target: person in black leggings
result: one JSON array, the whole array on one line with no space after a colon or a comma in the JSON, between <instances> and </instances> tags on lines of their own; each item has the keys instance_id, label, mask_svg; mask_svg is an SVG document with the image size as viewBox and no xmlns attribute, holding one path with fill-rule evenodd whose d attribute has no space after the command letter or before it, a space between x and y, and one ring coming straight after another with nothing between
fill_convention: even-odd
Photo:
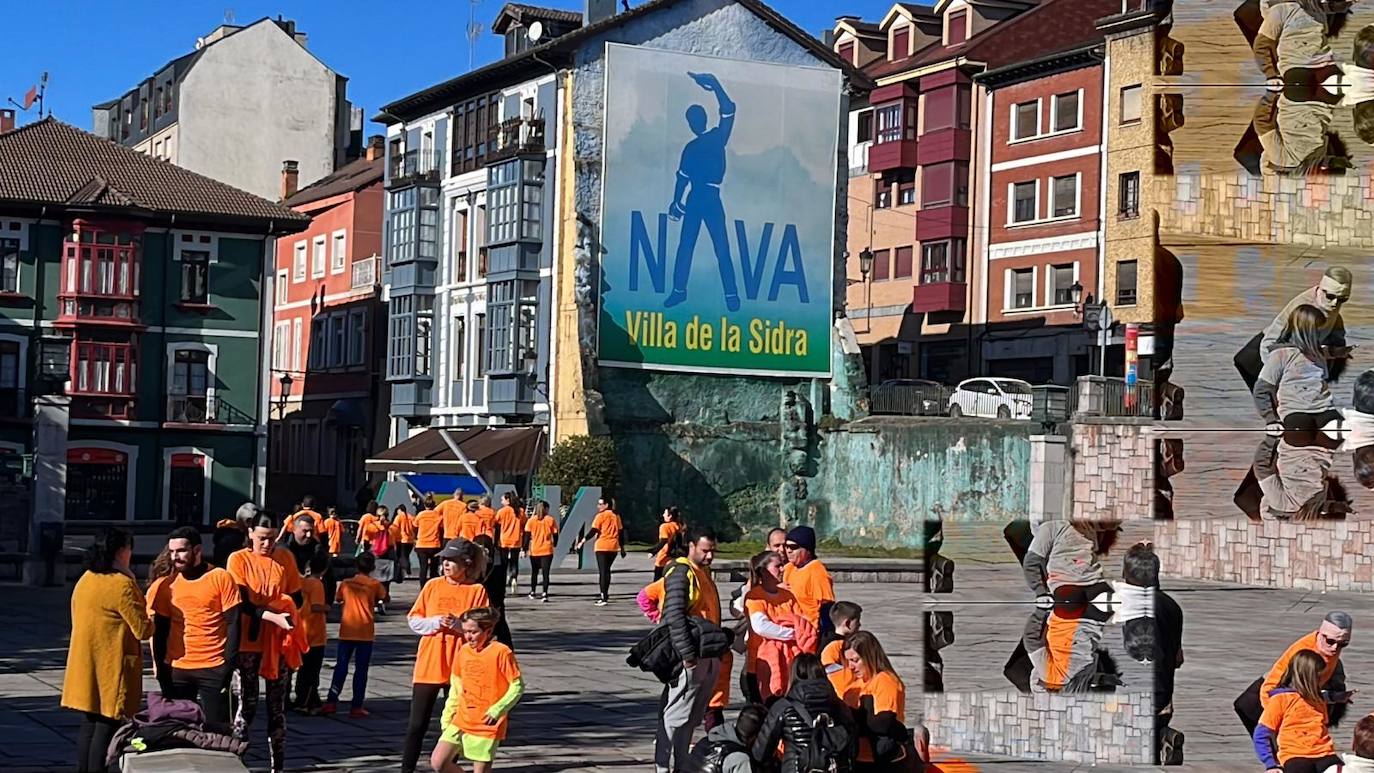
<instances>
[{"instance_id":1,"label":"person in black leggings","mask_svg":"<svg viewBox=\"0 0 1374 773\"><path fill-rule=\"evenodd\" d=\"M622 536L623 524L619 516L613 511L611 502L603 498L598 501L598 512L593 521L591 529L574 546L574 551L580 551L587 541L594 540L599 582L599 596L595 603L598 607L608 605L612 567L617 556L624 557L626 553Z\"/></svg>"},{"instance_id":2,"label":"person in black leggings","mask_svg":"<svg viewBox=\"0 0 1374 773\"><path fill-rule=\"evenodd\" d=\"M553 560L558 529L558 520L551 515L548 502L542 500L536 503L532 514L526 522L524 530L522 555L528 557L531 565L529 599L536 599L536 587L541 573L543 586L542 601L547 603L549 596L550 573Z\"/></svg>"}]
</instances>

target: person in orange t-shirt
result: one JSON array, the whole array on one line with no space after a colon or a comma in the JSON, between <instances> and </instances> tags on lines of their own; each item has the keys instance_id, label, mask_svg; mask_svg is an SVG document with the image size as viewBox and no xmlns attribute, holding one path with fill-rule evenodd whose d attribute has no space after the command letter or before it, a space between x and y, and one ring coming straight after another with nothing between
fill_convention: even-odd
<instances>
[{"instance_id":1,"label":"person in orange t-shirt","mask_svg":"<svg viewBox=\"0 0 1374 773\"><path fill-rule=\"evenodd\" d=\"M459 616L471 609L489 606L490 602L482 581L486 574L488 557L477 544L467 540L451 540L439 553L442 575L426 583L408 614L408 627L420 637L413 677L411 706L402 760L402 771L414 772L439 693L449 684L461 640Z\"/></svg>"},{"instance_id":2,"label":"person in orange t-shirt","mask_svg":"<svg viewBox=\"0 0 1374 773\"><path fill-rule=\"evenodd\" d=\"M492 500L490 496L484 495L478 499L478 514L481 520L482 526L482 533L488 534L494 541L496 537L495 527L496 523L496 512L492 505Z\"/></svg>"},{"instance_id":3,"label":"person in orange t-shirt","mask_svg":"<svg viewBox=\"0 0 1374 773\"><path fill-rule=\"evenodd\" d=\"M170 669L164 691L168 696L198 701L205 713L207 721L216 725L227 725L229 720L229 684L239 648L241 595L234 577L225 570L211 566L203 560L202 536L194 527L180 527L169 535L167 548L173 574L158 579L149 589L148 605L154 625L153 646L154 659Z\"/></svg>"},{"instance_id":4,"label":"person in orange t-shirt","mask_svg":"<svg viewBox=\"0 0 1374 773\"><path fill-rule=\"evenodd\" d=\"M462 490L456 490L451 498L439 503L437 509L442 518L443 530L442 540L446 543L457 538L459 534L459 520L466 511L469 504L464 500Z\"/></svg>"},{"instance_id":5,"label":"person in orange t-shirt","mask_svg":"<svg viewBox=\"0 0 1374 773\"><path fill-rule=\"evenodd\" d=\"M1324 667L1320 675L1320 684L1323 689L1339 692L1345 692L1344 682L1336 677L1339 668L1341 653L1352 641L1353 619L1347 612L1333 611L1327 614L1318 628L1290 645L1264 676L1256 680L1234 702L1233 706L1249 735L1253 736L1263 709L1267 707L1270 694L1276 689L1292 658L1300 651L1311 650L1322 656Z\"/></svg>"},{"instance_id":6,"label":"person in orange t-shirt","mask_svg":"<svg viewBox=\"0 0 1374 773\"><path fill-rule=\"evenodd\" d=\"M626 553L622 539L623 525L621 518L613 511L612 506L606 499L598 499L597 507L598 511L592 523L591 528L574 546L574 551L580 551L585 543L590 540L595 540L594 547L597 562L599 579L599 596L595 602L596 606L606 606L609 602L609 590L611 582L611 572L616 556L624 557Z\"/></svg>"},{"instance_id":7,"label":"person in orange t-shirt","mask_svg":"<svg viewBox=\"0 0 1374 773\"><path fill-rule=\"evenodd\" d=\"M833 582L825 566L815 555L816 537L814 529L807 526L798 526L788 532L784 548L789 564L784 571L783 582L797 599L806 618L825 636L828 629L828 608L835 600Z\"/></svg>"},{"instance_id":8,"label":"person in orange t-shirt","mask_svg":"<svg viewBox=\"0 0 1374 773\"><path fill-rule=\"evenodd\" d=\"M415 517L416 538L415 551L419 565L419 581L422 586L439 573L437 554L442 546L443 534L443 517L435 505L433 494L429 493L425 497L422 508Z\"/></svg>"},{"instance_id":9,"label":"person in orange t-shirt","mask_svg":"<svg viewBox=\"0 0 1374 773\"><path fill-rule=\"evenodd\" d=\"M319 526L317 530L318 535L326 539L329 552L331 556L337 556L341 551L344 526L336 507L331 506L327 508L327 516Z\"/></svg>"},{"instance_id":10,"label":"person in orange t-shirt","mask_svg":"<svg viewBox=\"0 0 1374 773\"><path fill-rule=\"evenodd\" d=\"M234 707L233 735L246 741L256 713L260 670L262 665L264 640L268 638L264 627L270 623L288 632L295 627L290 614L270 611L269 605L282 595L290 596L298 609L302 602L300 579L292 553L276 545L278 531L275 519L269 513L259 513L249 523L249 546L230 555L227 569L236 582L245 601L240 607L245 611L240 622L241 638L233 684ZM285 711L288 671L282 668L276 679L265 679L270 768L276 772L284 768L286 726Z\"/></svg>"},{"instance_id":11,"label":"person in orange t-shirt","mask_svg":"<svg viewBox=\"0 0 1374 773\"><path fill-rule=\"evenodd\" d=\"M327 715L337 712L337 702L347 677L350 660L354 660L353 690L349 717L353 719L366 718L369 714L364 705L369 669L375 638L375 607L390 598L384 584L369 576L377 567L376 556L368 551L357 556L357 574L339 584L337 594L341 612L336 661L327 698L321 713Z\"/></svg>"},{"instance_id":12,"label":"person in orange t-shirt","mask_svg":"<svg viewBox=\"0 0 1374 773\"><path fill-rule=\"evenodd\" d=\"M410 557L415 545L417 531L414 517L410 515L404 505L398 505L391 526L391 533L392 543L396 546L397 556L397 582L403 582L409 574Z\"/></svg>"},{"instance_id":13,"label":"person in orange t-shirt","mask_svg":"<svg viewBox=\"0 0 1374 773\"><path fill-rule=\"evenodd\" d=\"M861 619L862 609L858 604L846 601L838 601L830 608L830 618L837 638L830 642L822 649L821 660L833 687L840 698L846 699L848 692L855 687L853 672L847 667L844 656L844 639L861 630Z\"/></svg>"},{"instance_id":14,"label":"person in orange t-shirt","mask_svg":"<svg viewBox=\"0 0 1374 773\"><path fill-rule=\"evenodd\" d=\"M889 766L916 752L909 742L910 737L905 725L906 688L878 640L869 631L858 631L845 639L845 662L854 675L856 687L847 691L846 702L854 711L859 729L858 763L879 762Z\"/></svg>"},{"instance_id":15,"label":"person in orange t-shirt","mask_svg":"<svg viewBox=\"0 0 1374 773\"><path fill-rule=\"evenodd\" d=\"M502 507L496 514L496 525L498 529L499 549L504 553L503 558L507 568L507 583L511 591L515 591L518 587L519 554L523 545L525 517L515 494L509 491L502 494Z\"/></svg>"},{"instance_id":16,"label":"person in orange t-shirt","mask_svg":"<svg viewBox=\"0 0 1374 773\"><path fill-rule=\"evenodd\" d=\"M465 509L458 518L458 531L457 538L470 541L475 540L478 535L485 533L486 523L482 517L479 504L474 500L466 503Z\"/></svg>"},{"instance_id":17,"label":"person in orange t-shirt","mask_svg":"<svg viewBox=\"0 0 1374 773\"><path fill-rule=\"evenodd\" d=\"M659 542L649 551L654 557L654 569L653 576L655 580L661 578L665 568L671 560L669 554L672 543L680 537L684 529L683 519L678 507L669 507L664 510L658 533Z\"/></svg>"},{"instance_id":18,"label":"person in orange t-shirt","mask_svg":"<svg viewBox=\"0 0 1374 773\"><path fill-rule=\"evenodd\" d=\"M302 658L302 666L296 677L295 697L290 706L293 710L308 714L317 711L322 705L318 691L320 676L328 638L327 623L328 606L324 584L321 579L328 572L330 557L318 553L309 559L308 573L302 580L303 603L301 608L303 620L308 636L309 649Z\"/></svg>"},{"instance_id":19,"label":"person in orange t-shirt","mask_svg":"<svg viewBox=\"0 0 1374 773\"><path fill-rule=\"evenodd\" d=\"M558 520L550 514L549 502L540 500L535 506L533 515L526 521L524 529L526 536L524 552L530 559L531 566L530 589L529 598L533 600L536 596L536 586L542 574L542 602L547 603L551 567L555 553L555 548L558 531Z\"/></svg>"},{"instance_id":20,"label":"person in orange t-shirt","mask_svg":"<svg viewBox=\"0 0 1374 773\"><path fill-rule=\"evenodd\" d=\"M771 704L772 699L787 695L791 660L785 658L778 673L772 671L767 660L760 661L759 650L765 640L791 642L795 640L796 631L790 618L801 615L801 608L793 594L781 586L782 560L776 553L765 551L752 557L750 564L751 588L744 596L743 606L749 623L744 682L749 690L760 697L759 703Z\"/></svg>"},{"instance_id":21,"label":"person in orange t-shirt","mask_svg":"<svg viewBox=\"0 0 1374 773\"><path fill-rule=\"evenodd\" d=\"M1270 771L1322 771L1339 768L1343 760L1338 757L1329 730L1328 696L1323 693L1320 678L1326 664L1320 654L1312 650L1303 650L1294 654L1276 688L1271 691L1253 738L1254 748L1261 763Z\"/></svg>"},{"instance_id":22,"label":"person in orange t-shirt","mask_svg":"<svg viewBox=\"0 0 1374 773\"><path fill-rule=\"evenodd\" d=\"M460 618L463 644L457 656L441 723L443 731L430 760L432 768L439 773L462 773L462 767L456 762L459 755L473 763L474 773L487 773L491 771L496 751L508 733L508 715L524 693L523 679L514 655L509 647L493 639L493 632L500 619L500 611L493 608L477 608L464 613Z\"/></svg>"},{"instance_id":23,"label":"person in orange t-shirt","mask_svg":"<svg viewBox=\"0 0 1374 773\"><path fill-rule=\"evenodd\" d=\"M296 511L285 518L278 539L284 538L291 530L295 520L302 515L311 517L314 523L315 534L321 533L321 528L324 518L314 509L315 503L313 496L308 495L303 497Z\"/></svg>"}]
</instances>

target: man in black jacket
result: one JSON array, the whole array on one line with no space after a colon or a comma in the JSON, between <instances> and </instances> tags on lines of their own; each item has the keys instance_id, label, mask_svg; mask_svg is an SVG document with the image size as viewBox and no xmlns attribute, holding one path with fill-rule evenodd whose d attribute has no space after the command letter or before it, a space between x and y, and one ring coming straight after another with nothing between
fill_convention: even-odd
<instances>
[{"instance_id":1,"label":"man in black jacket","mask_svg":"<svg viewBox=\"0 0 1374 773\"><path fill-rule=\"evenodd\" d=\"M721 668L720 657L704 657L689 617L697 616L718 625L721 619L719 593L709 570L716 550L716 538L712 531L697 528L690 532L687 557L675 561L665 568L663 622L668 628L672 645L682 664L682 670L663 690L661 718L655 740L655 766L657 773L668 773L685 764L688 758L693 732L704 716Z\"/></svg>"},{"instance_id":2,"label":"man in black jacket","mask_svg":"<svg viewBox=\"0 0 1374 773\"><path fill-rule=\"evenodd\" d=\"M315 531L315 522L312 516L305 514L297 516L292 522L290 531L277 543L290 552L295 560L298 572L304 577L313 557L323 556L327 563L330 558L327 543ZM336 580L331 564L321 578L325 591L326 603L333 603Z\"/></svg>"}]
</instances>

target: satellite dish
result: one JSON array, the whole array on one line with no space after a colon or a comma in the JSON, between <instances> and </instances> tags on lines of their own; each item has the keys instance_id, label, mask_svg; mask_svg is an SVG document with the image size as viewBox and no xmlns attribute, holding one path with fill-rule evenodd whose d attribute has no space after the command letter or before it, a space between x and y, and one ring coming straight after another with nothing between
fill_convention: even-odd
<instances>
[{"instance_id":1,"label":"satellite dish","mask_svg":"<svg viewBox=\"0 0 1374 773\"><path fill-rule=\"evenodd\" d=\"M528 40L532 43L537 43L542 37L544 32L542 22L536 20L531 23L527 30L527 34Z\"/></svg>"},{"instance_id":2,"label":"satellite dish","mask_svg":"<svg viewBox=\"0 0 1374 773\"><path fill-rule=\"evenodd\" d=\"M202 49L205 45L205 41L203 37L197 37L195 45L195 49L198 50Z\"/></svg>"}]
</instances>

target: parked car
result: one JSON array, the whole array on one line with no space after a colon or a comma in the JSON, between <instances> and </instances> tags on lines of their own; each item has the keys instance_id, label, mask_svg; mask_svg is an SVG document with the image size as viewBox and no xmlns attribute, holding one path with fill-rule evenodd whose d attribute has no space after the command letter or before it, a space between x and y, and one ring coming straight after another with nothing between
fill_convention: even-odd
<instances>
[{"instance_id":1,"label":"parked car","mask_svg":"<svg viewBox=\"0 0 1374 773\"><path fill-rule=\"evenodd\" d=\"M1004 419L1030 419L1032 410L1032 388L1029 383L1018 379L998 378L973 378L961 382L950 395L948 413L953 418L964 416Z\"/></svg>"},{"instance_id":2,"label":"parked car","mask_svg":"<svg viewBox=\"0 0 1374 773\"><path fill-rule=\"evenodd\" d=\"M871 411L875 414L933 416L943 415L948 404L950 389L939 382L922 379L889 379L874 387L871 394Z\"/></svg>"}]
</instances>

